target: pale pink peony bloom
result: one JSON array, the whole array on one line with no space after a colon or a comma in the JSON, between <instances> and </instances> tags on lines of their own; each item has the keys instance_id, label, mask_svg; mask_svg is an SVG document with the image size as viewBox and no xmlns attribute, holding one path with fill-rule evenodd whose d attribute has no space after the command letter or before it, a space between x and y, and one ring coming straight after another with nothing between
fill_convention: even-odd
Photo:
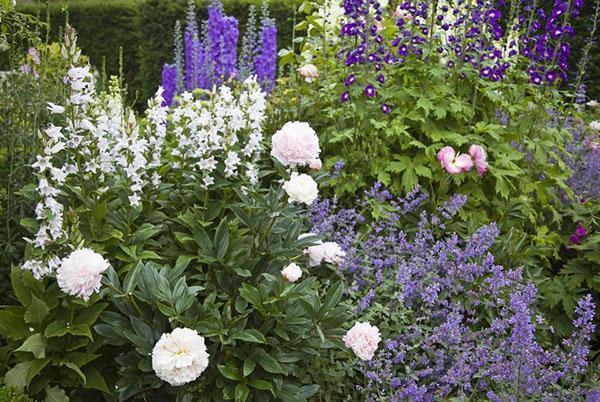
<instances>
[{"instance_id":1,"label":"pale pink peony bloom","mask_svg":"<svg viewBox=\"0 0 600 402\"><path fill-rule=\"evenodd\" d=\"M308 123L302 122L288 122L278 131L272 136L272 150L271 155L277 159L285 166L294 167L298 165L304 166L319 158L320 150L319 141L315 132Z\"/></svg>"},{"instance_id":2,"label":"pale pink peony bloom","mask_svg":"<svg viewBox=\"0 0 600 402\"><path fill-rule=\"evenodd\" d=\"M342 339L346 346L350 348L356 356L365 361L371 360L378 347L378 344L381 340L379 329L376 327L371 325L367 322L357 322L343 337Z\"/></svg>"},{"instance_id":3,"label":"pale pink peony bloom","mask_svg":"<svg viewBox=\"0 0 600 402\"><path fill-rule=\"evenodd\" d=\"M308 247L305 251L309 258L309 266L314 267L320 265L324 261L338 266L342 264L346 254L338 244L334 242L324 242L326 243L319 244L312 246Z\"/></svg>"},{"instance_id":4,"label":"pale pink peony bloom","mask_svg":"<svg viewBox=\"0 0 600 402\"><path fill-rule=\"evenodd\" d=\"M74 251L67 257L63 259L61 265L58 269L56 278L59 286L62 291L68 294L82 298L87 301L94 292L98 292L101 286L102 274L108 269L110 264L99 254L90 249L83 248Z\"/></svg>"},{"instance_id":5,"label":"pale pink peony bloom","mask_svg":"<svg viewBox=\"0 0 600 402\"><path fill-rule=\"evenodd\" d=\"M455 150L451 146L446 146L441 149L437 154L437 158L440 162L442 167L450 174L457 174L463 172L468 172L473 166L473 162L470 156L465 154L457 154Z\"/></svg>"},{"instance_id":6,"label":"pale pink peony bloom","mask_svg":"<svg viewBox=\"0 0 600 402\"><path fill-rule=\"evenodd\" d=\"M309 83L312 82L318 78L319 74L318 75L318 70L316 66L312 64L305 64L297 69L297 70L299 74L305 81Z\"/></svg>"},{"instance_id":7,"label":"pale pink peony bloom","mask_svg":"<svg viewBox=\"0 0 600 402\"><path fill-rule=\"evenodd\" d=\"M309 163L310 170L311 169L317 171L321 169L322 167L322 161L319 159L315 159Z\"/></svg>"},{"instance_id":8,"label":"pale pink peony bloom","mask_svg":"<svg viewBox=\"0 0 600 402\"><path fill-rule=\"evenodd\" d=\"M469 149L469 153L480 176L484 175L488 168L488 164L486 159L486 155L485 151L482 146L472 144Z\"/></svg>"},{"instance_id":9,"label":"pale pink peony bloom","mask_svg":"<svg viewBox=\"0 0 600 402\"><path fill-rule=\"evenodd\" d=\"M297 281L302 275L302 271L300 267L296 264L295 263L291 263L281 271L282 277L287 281L292 283Z\"/></svg>"}]
</instances>

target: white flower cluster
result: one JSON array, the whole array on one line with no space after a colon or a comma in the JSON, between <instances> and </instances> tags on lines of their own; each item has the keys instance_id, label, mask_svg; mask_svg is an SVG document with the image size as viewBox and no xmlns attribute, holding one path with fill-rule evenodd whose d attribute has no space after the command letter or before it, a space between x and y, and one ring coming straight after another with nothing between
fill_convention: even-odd
<instances>
[{"instance_id":1,"label":"white flower cluster","mask_svg":"<svg viewBox=\"0 0 600 402\"><path fill-rule=\"evenodd\" d=\"M222 86L213 92L210 100L195 99L191 93L182 93L179 105L172 109L172 120L175 127L174 131L178 144L172 155L179 159L174 167L180 168L187 166L201 174L204 187L208 187L213 183L220 162L222 162L223 174L228 178L239 176L242 170L252 185L258 182L258 170L256 163L262 149L262 125L265 118L266 104L265 94L254 77L250 77L242 84L243 90L239 97L235 97L230 87Z\"/></svg>"}]
</instances>

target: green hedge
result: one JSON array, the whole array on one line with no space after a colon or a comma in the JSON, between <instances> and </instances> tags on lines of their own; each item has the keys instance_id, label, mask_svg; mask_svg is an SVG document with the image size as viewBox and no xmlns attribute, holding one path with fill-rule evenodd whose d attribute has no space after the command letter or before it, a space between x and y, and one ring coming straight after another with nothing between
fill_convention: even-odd
<instances>
[{"instance_id":1,"label":"green hedge","mask_svg":"<svg viewBox=\"0 0 600 402\"><path fill-rule=\"evenodd\" d=\"M79 45L95 66L100 67L105 59L107 74L117 74L119 69L119 47L123 47L123 56L125 81L129 86L129 96L140 107L144 105L146 100L154 93L161 80L161 70L163 63L172 61L173 26L178 18L184 23L187 0L70 0L66 9L59 3L51 3L48 11L52 29L52 39L58 39L68 15L69 22L79 31ZM290 46L292 35L294 2L290 0L269 0L270 12L278 27L278 47ZM240 36L244 34L249 5L254 4L259 8L263 0L222 0L227 15L235 16L240 22ZM20 11L32 14L37 14L45 20L46 4L25 4L18 7ZM209 0L197 0L198 22L206 19Z\"/></svg>"}]
</instances>

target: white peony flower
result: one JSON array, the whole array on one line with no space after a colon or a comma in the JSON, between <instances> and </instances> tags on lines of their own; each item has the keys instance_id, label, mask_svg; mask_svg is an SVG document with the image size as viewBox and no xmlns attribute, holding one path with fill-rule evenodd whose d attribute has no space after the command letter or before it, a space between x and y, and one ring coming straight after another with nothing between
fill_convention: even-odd
<instances>
[{"instance_id":1,"label":"white peony flower","mask_svg":"<svg viewBox=\"0 0 600 402\"><path fill-rule=\"evenodd\" d=\"M83 248L74 251L62 261L61 265L57 271L57 282L61 290L70 295L80 297L87 301L92 294L98 291L101 285L102 274L109 268L109 263L99 254L87 248Z\"/></svg>"},{"instance_id":2,"label":"white peony flower","mask_svg":"<svg viewBox=\"0 0 600 402\"><path fill-rule=\"evenodd\" d=\"M296 264L295 263L291 263L281 271L281 273L284 279L292 283L297 281L302 275L302 271L300 267Z\"/></svg>"},{"instance_id":3,"label":"white peony flower","mask_svg":"<svg viewBox=\"0 0 600 402\"><path fill-rule=\"evenodd\" d=\"M303 166L308 164L312 161L319 158L320 150L318 138L314 130L310 127L308 123L300 122L288 122L278 131L272 136L272 150L271 155L277 159L285 166L294 167L298 165Z\"/></svg>"},{"instance_id":4,"label":"white peony flower","mask_svg":"<svg viewBox=\"0 0 600 402\"><path fill-rule=\"evenodd\" d=\"M311 64L305 64L297 69L297 70L300 75L305 81L309 83L314 81L319 76L317 67L315 65Z\"/></svg>"},{"instance_id":5,"label":"white peony flower","mask_svg":"<svg viewBox=\"0 0 600 402\"><path fill-rule=\"evenodd\" d=\"M373 326L366 322L357 322L343 337L342 339L346 346L352 350L356 356L365 361L371 360L377 349L378 344L381 340L379 329L377 327Z\"/></svg>"},{"instance_id":6,"label":"white peony flower","mask_svg":"<svg viewBox=\"0 0 600 402\"><path fill-rule=\"evenodd\" d=\"M309 257L309 266L313 267L320 265L324 261L338 266L342 263L344 258L346 254L338 244L334 242L324 242L326 243L319 244L312 246L308 247L305 252Z\"/></svg>"},{"instance_id":7,"label":"white peony flower","mask_svg":"<svg viewBox=\"0 0 600 402\"><path fill-rule=\"evenodd\" d=\"M193 381L201 375L204 370L208 367L209 361L209 355L207 351L204 338L197 333L197 331L187 328L176 328L170 333L164 333L154 347L152 353L152 367L156 374L159 378L174 386L179 386Z\"/></svg>"},{"instance_id":8,"label":"white peony flower","mask_svg":"<svg viewBox=\"0 0 600 402\"><path fill-rule=\"evenodd\" d=\"M289 196L289 202L303 203L311 206L318 196L318 188L317 184L311 176L304 174L298 175L295 171L289 180L283 184L283 188Z\"/></svg>"}]
</instances>

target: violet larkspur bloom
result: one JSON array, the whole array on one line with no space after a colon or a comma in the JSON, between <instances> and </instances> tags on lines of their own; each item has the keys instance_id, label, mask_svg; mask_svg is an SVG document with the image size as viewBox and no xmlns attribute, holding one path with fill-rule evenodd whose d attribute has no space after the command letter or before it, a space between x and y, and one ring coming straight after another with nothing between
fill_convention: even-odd
<instances>
[{"instance_id":1,"label":"violet larkspur bloom","mask_svg":"<svg viewBox=\"0 0 600 402\"><path fill-rule=\"evenodd\" d=\"M381 107L382 112L386 114L389 114L391 111L391 107L389 105L384 103Z\"/></svg>"},{"instance_id":2,"label":"violet larkspur bloom","mask_svg":"<svg viewBox=\"0 0 600 402\"><path fill-rule=\"evenodd\" d=\"M350 93L348 91L344 91L340 96L340 102L344 103L350 100Z\"/></svg>"},{"instance_id":3,"label":"violet larkspur bloom","mask_svg":"<svg viewBox=\"0 0 600 402\"><path fill-rule=\"evenodd\" d=\"M376 96L376 92L375 88L372 84L368 84L364 89L364 92L367 97L374 97Z\"/></svg>"}]
</instances>

